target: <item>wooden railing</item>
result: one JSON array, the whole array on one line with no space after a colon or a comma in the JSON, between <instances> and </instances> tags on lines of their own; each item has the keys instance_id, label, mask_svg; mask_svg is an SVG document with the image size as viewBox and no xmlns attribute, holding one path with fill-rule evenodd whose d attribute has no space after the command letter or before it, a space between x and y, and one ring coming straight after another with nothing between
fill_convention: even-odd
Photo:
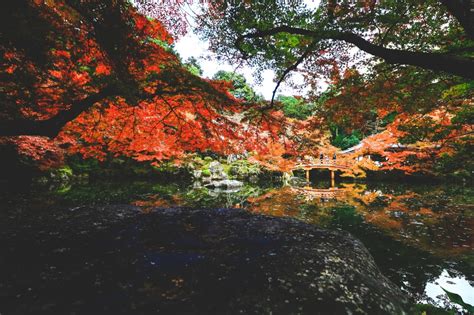
<instances>
[{"instance_id":1,"label":"wooden railing","mask_svg":"<svg viewBox=\"0 0 474 315\"><path fill-rule=\"evenodd\" d=\"M312 169L324 168L333 169L349 169L350 165L344 163L337 160L331 159L322 159L324 160L317 159L319 160L308 161L297 163L293 168L294 170L299 169L307 169L305 170Z\"/></svg>"}]
</instances>

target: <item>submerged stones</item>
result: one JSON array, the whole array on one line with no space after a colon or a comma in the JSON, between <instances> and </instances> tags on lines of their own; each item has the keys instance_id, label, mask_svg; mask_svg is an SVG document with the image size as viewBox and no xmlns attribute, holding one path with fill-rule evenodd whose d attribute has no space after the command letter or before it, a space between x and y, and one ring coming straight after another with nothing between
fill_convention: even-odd
<instances>
[{"instance_id":1,"label":"submerged stones","mask_svg":"<svg viewBox=\"0 0 474 315\"><path fill-rule=\"evenodd\" d=\"M195 158L192 163L189 164L189 168L194 179L198 182L210 187L225 187L234 188L242 186L244 182L257 182L260 177L264 175L259 165L248 162L247 160L239 159L239 156L229 156L227 160L213 160L209 157L207 157L203 160L199 158ZM236 181L242 182L242 185Z\"/></svg>"},{"instance_id":2,"label":"submerged stones","mask_svg":"<svg viewBox=\"0 0 474 315\"><path fill-rule=\"evenodd\" d=\"M243 182L238 180L228 179L228 176L224 169L223 165L218 161L213 161L209 163L208 169L203 171L199 170L194 170L193 174L195 178L201 180L204 184L205 187L212 188L219 188L234 190L243 186Z\"/></svg>"},{"instance_id":3,"label":"submerged stones","mask_svg":"<svg viewBox=\"0 0 474 315\"><path fill-rule=\"evenodd\" d=\"M232 209L211 209L157 208L146 214L142 214L139 207L123 206L105 206L101 207L84 207L49 220L47 226L41 227L41 233L30 227L14 236L1 236L7 254L0 264L8 284L0 288L3 297L21 294L21 298L12 298L3 310L8 314L25 314L42 312L47 306L47 313L104 314L179 314L183 313L226 314L240 313L253 314L403 314L407 307L407 299L399 289L380 273L373 259L363 244L345 232L324 230L292 219L254 215L242 210ZM22 268L16 265L19 260Z\"/></svg>"}]
</instances>

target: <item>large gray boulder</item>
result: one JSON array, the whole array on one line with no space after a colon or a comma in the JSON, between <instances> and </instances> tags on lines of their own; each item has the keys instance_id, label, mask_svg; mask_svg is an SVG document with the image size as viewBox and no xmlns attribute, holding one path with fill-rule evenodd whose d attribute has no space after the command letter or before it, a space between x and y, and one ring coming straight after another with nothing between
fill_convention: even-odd
<instances>
[{"instance_id":1,"label":"large gray boulder","mask_svg":"<svg viewBox=\"0 0 474 315\"><path fill-rule=\"evenodd\" d=\"M139 207L123 206L84 207L50 218L42 217L43 225L26 226L12 232L0 233L0 237L6 256L0 262L0 267L5 275L1 291L4 296L13 297L2 308L2 314L82 314L405 314L408 307L408 300L399 288L382 275L371 256L362 243L345 232L324 230L292 219L261 216L235 209L182 209L164 208L148 209L144 215Z\"/></svg>"}]
</instances>

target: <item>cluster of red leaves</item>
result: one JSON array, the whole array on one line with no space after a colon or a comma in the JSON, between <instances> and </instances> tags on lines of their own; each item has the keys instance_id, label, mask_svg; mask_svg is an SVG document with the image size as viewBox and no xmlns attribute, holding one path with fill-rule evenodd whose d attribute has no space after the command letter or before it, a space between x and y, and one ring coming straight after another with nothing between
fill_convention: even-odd
<instances>
[{"instance_id":1,"label":"cluster of red leaves","mask_svg":"<svg viewBox=\"0 0 474 315\"><path fill-rule=\"evenodd\" d=\"M9 101L16 104L15 112L20 113L27 118L46 119L56 115L59 111L67 109L71 101L83 98L96 91L103 76L110 75L110 70L107 61L97 43L87 35L91 30L86 23L78 23L77 18L77 13L60 1L35 1L33 5L39 13L38 18L42 23L46 23L52 27L46 35L49 46L43 58L37 59L32 53L20 50L6 42L0 45L0 51L4 53L0 65L0 71L8 75L7 79L2 81L2 87ZM74 23L67 23L63 21L71 21Z\"/></svg>"},{"instance_id":2,"label":"cluster of red leaves","mask_svg":"<svg viewBox=\"0 0 474 315\"><path fill-rule=\"evenodd\" d=\"M35 166L40 170L44 171L53 168L57 168L63 165L65 151L58 147L57 142L46 137L30 136L18 136L16 137L4 137L0 138L0 146L4 146L13 147L17 155L27 163Z\"/></svg>"},{"instance_id":3,"label":"cluster of red leaves","mask_svg":"<svg viewBox=\"0 0 474 315\"><path fill-rule=\"evenodd\" d=\"M238 153L266 149L261 144L278 137L280 129L275 112L266 115L265 119L261 119L257 125L251 121L244 121L239 117L245 107L227 91L231 88L227 83L191 78L200 84L204 84L212 91L196 90L189 82L190 74L179 65L175 56L153 42L146 59L142 60L144 66L136 75L142 77L144 91L150 95L149 99L141 101L136 106L131 106L122 98L113 99L84 113L66 127L57 140L67 144L71 153L79 153L86 157L93 157L101 160L114 156L127 156L140 161L149 161L153 163L171 159L177 161L188 153L208 150L223 154ZM138 17L140 30L165 31L161 38L166 39L170 37L164 28L156 28L158 22ZM154 79L146 79L151 75L161 75ZM155 38L160 35L153 32ZM150 22L152 26L143 25Z\"/></svg>"},{"instance_id":4,"label":"cluster of red leaves","mask_svg":"<svg viewBox=\"0 0 474 315\"><path fill-rule=\"evenodd\" d=\"M284 144L277 142L270 141L266 144L266 148L265 152L260 152L249 159L250 162L256 163L262 166L267 169L274 171L288 172L292 170L294 163L293 161L285 158L283 156L287 151Z\"/></svg>"},{"instance_id":5,"label":"cluster of red leaves","mask_svg":"<svg viewBox=\"0 0 474 315\"><path fill-rule=\"evenodd\" d=\"M187 5L187 1L160 1L138 0L134 1L134 2L138 9L138 11L144 15L150 16L158 21L172 32L173 37L179 38L187 33L190 25L188 18L189 13L186 12L185 7ZM204 3L204 0L199 2Z\"/></svg>"},{"instance_id":6,"label":"cluster of red leaves","mask_svg":"<svg viewBox=\"0 0 474 315\"><path fill-rule=\"evenodd\" d=\"M8 76L2 83L2 88L10 102L16 104L15 113L20 113L27 118L42 119L51 118L59 112L68 109L71 102L82 99L97 91L106 84L109 78L114 74L111 62L95 38L91 36L94 32L90 24L81 20L80 14L61 0L53 1L36 1L32 4L37 12L37 20L50 26L46 35L48 48L45 58L39 60L7 43L1 44L0 50L3 54L0 64L0 70ZM144 90L149 86L147 80L151 74L160 72L161 68L164 64L177 63L177 57L167 52L161 43L171 44L173 40L161 23L151 20L129 8L124 17L134 23L134 32L129 34L130 42L135 44L133 54L123 61L128 67L128 71ZM11 111L3 114L12 115Z\"/></svg>"},{"instance_id":7,"label":"cluster of red leaves","mask_svg":"<svg viewBox=\"0 0 474 315\"><path fill-rule=\"evenodd\" d=\"M110 97L99 102L66 125L56 140L66 148L71 155L77 153L102 160L114 156L125 156L152 163L170 159L178 160L188 153L209 150L224 154L266 150L265 144L271 141L279 141L281 134L281 112L266 113L259 119L245 119L244 110L250 109L229 93L228 83L210 81L193 76L180 63L178 59L167 47L174 41L161 22L147 18L129 6L126 12L122 12L124 20L131 21L132 31L128 32L126 43L134 43L134 47L118 48L131 50L122 60L110 60L114 58L95 37L89 35L94 33L91 24L81 19L81 13L69 6L62 0L36 1L33 5L40 19L50 25L47 42L49 46L45 61L39 62L13 46L1 46L4 57L0 67L9 77L3 88L15 109L1 114L39 120L48 119L70 108L72 103L94 94L119 76L120 66L125 65L126 72L138 89L134 94L140 96L134 103L126 96ZM53 150L44 139L30 149L45 145L45 152L39 149L38 156L31 155L33 160L38 160L43 153ZM25 75L32 79L24 80Z\"/></svg>"},{"instance_id":8,"label":"cluster of red leaves","mask_svg":"<svg viewBox=\"0 0 474 315\"><path fill-rule=\"evenodd\" d=\"M394 122L387 126L387 130L367 138L362 141L362 147L358 154L376 154L384 157L386 161L382 163L381 170L399 170L409 174L418 172L425 173L431 173L434 165L441 155L454 153L453 143L467 133L472 132L472 126L465 125L460 128L451 128L452 124L451 120L453 115L445 109L437 109L425 115L421 114L416 115L400 114ZM426 129L430 132L424 132L423 138L411 143L401 143L401 140L410 135L410 131L401 131L409 127L424 130Z\"/></svg>"},{"instance_id":9,"label":"cluster of red leaves","mask_svg":"<svg viewBox=\"0 0 474 315\"><path fill-rule=\"evenodd\" d=\"M391 91L395 88L392 83L388 81L380 82L364 82L362 75L353 69L347 69L342 75L338 74L334 75L332 83L338 86L337 92L328 99L325 103L325 117L343 128L348 134L354 129L358 129L364 132L368 129L367 122L373 118L373 109L376 108L380 118L382 118L388 114L395 111L401 111L401 107Z\"/></svg>"},{"instance_id":10,"label":"cluster of red leaves","mask_svg":"<svg viewBox=\"0 0 474 315\"><path fill-rule=\"evenodd\" d=\"M242 122L238 112L230 105L225 108L217 108L209 104L206 99L199 95L175 95L155 99L151 102L142 102L137 106L131 107L122 99L118 99L104 107L97 106L68 125L58 138L62 142L67 144L70 152L79 153L86 157L91 157L102 160L112 156L127 156L140 161L149 161L153 163L158 163L163 160L173 159L177 162L188 153L209 150L221 154L240 153L254 151L261 152L269 148L263 144L274 140L272 132L276 132L274 125L266 121L260 126Z\"/></svg>"}]
</instances>

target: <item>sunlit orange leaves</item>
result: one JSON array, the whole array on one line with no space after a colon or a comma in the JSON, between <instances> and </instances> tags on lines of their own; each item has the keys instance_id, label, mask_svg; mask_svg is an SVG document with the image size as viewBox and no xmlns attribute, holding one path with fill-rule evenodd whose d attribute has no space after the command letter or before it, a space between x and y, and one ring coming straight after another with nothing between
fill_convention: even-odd
<instances>
[{"instance_id":1,"label":"sunlit orange leaves","mask_svg":"<svg viewBox=\"0 0 474 315\"><path fill-rule=\"evenodd\" d=\"M32 58L30 53L9 43L2 43L3 60L0 69L9 75L7 81L2 87L9 105L1 115L10 119L50 120L68 113L77 111L66 123L57 139L71 153L103 160L118 156L126 156L136 160L149 162L155 165L164 160L179 159L193 152L211 151L221 154L252 152L280 156L279 167L286 168L281 157L283 153L268 147L266 143L279 142L287 154L294 146L289 140L286 119L280 111L261 112L256 104L244 104L229 93L230 84L200 78L190 73L168 46L174 41L162 24L139 13L127 2L108 2L102 6L94 6L93 2L70 3L57 0L44 5L29 4L35 24L47 25L40 36L36 36L44 48L42 58Z\"/></svg>"},{"instance_id":2,"label":"sunlit orange leaves","mask_svg":"<svg viewBox=\"0 0 474 315\"><path fill-rule=\"evenodd\" d=\"M111 68L108 66L102 63L100 63L96 66L95 71L95 73L98 75L109 75L111 72Z\"/></svg>"}]
</instances>

